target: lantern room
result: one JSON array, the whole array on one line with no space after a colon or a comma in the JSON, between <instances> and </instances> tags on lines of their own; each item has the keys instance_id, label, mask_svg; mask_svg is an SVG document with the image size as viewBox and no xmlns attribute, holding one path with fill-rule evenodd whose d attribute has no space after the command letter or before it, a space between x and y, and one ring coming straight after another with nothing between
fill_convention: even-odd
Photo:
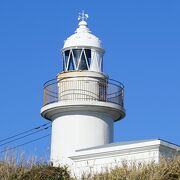
<instances>
[{"instance_id":1,"label":"lantern room","mask_svg":"<svg viewBox=\"0 0 180 180\"><path fill-rule=\"evenodd\" d=\"M79 71L88 70L98 72L102 72L103 70L103 55L105 51L104 50L101 45L101 41L96 36L92 34L88 27L87 22L84 20L88 18L86 14L81 14L81 16L77 19L81 20L79 23L78 27L73 35L72 35L65 40L63 50L62 48L63 64L63 71Z\"/></svg>"}]
</instances>

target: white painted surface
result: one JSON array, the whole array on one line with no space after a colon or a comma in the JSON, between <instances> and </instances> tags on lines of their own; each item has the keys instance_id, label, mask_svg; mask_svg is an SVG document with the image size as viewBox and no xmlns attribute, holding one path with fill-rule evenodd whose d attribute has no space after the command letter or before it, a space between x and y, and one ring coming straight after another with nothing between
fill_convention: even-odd
<instances>
[{"instance_id":1,"label":"white painted surface","mask_svg":"<svg viewBox=\"0 0 180 180\"><path fill-rule=\"evenodd\" d=\"M73 167L72 168L72 172L78 177L85 173L85 174L92 173L90 174L100 173L106 171L108 168L109 170L118 166L120 167L124 163L125 163L129 166L140 163L145 164L153 162L158 163L159 161L159 153L158 149L153 149L151 150L147 150L136 152L131 152L124 154L119 154L115 152L113 156L111 155L109 155L98 158L97 157L89 159L79 160L74 161Z\"/></svg>"},{"instance_id":2,"label":"white painted surface","mask_svg":"<svg viewBox=\"0 0 180 180\"><path fill-rule=\"evenodd\" d=\"M86 77L84 78L88 77L101 79L108 79L108 75L103 72L104 73L100 72L86 70L82 70L84 71L76 71L62 72L57 75L57 78L60 79L74 78L79 77Z\"/></svg>"},{"instance_id":3,"label":"white painted surface","mask_svg":"<svg viewBox=\"0 0 180 180\"><path fill-rule=\"evenodd\" d=\"M70 167L72 171L75 176L80 178L83 173L87 174L89 173L94 174L94 173L106 171L107 167L109 169L122 165L122 163L127 163L128 167L134 164L138 164L140 163L145 164L154 162L155 163L159 163L161 159L161 157L169 158L170 157L176 156L178 151L180 150L180 147L163 141L161 140L148 140L150 141L146 141L126 144L127 143L123 144L115 145L119 143L112 143L112 146L111 144L107 147L100 147L102 148L95 147L91 149L87 150L81 150L75 153L69 157L73 162L73 163Z\"/></svg>"},{"instance_id":4,"label":"white painted surface","mask_svg":"<svg viewBox=\"0 0 180 180\"><path fill-rule=\"evenodd\" d=\"M101 87L98 83L106 81L106 77L103 73L91 72L88 71L84 72L76 72L62 73L58 75L58 79L60 79L60 83L58 85L59 89L58 93L59 97L59 102L54 102L43 107L42 106L41 112L42 116L51 120L52 122L51 156L51 160L54 165L62 164L66 164L70 165L73 163L71 159L67 158L72 154L76 152L75 151L79 149L93 147L108 144L113 142L113 122L124 116L124 110L120 105L113 103L101 101L98 101L100 96L99 92ZM90 101L89 96L97 100ZM81 81L84 82L78 85L77 81ZM74 91L75 91L80 94L75 94ZM82 91L85 93L82 96Z\"/></svg>"},{"instance_id":5,"label":"white painted surface","mask_svg":"<svg viewBox=\"0 0 180 180\"><path fill-rule=\"evenodd\" d=\"M88 28L87 22L84 21L84 20L79 23L79 27L76 30L74 34L69 37L65 40L64 45L62 51L64 62L64 64L66 64L65 57L65 53L67 50L70 51L70 54L73 54L73 50L78 49L82 50L87 49L91 50L90 67L88 67L88 70L97 72L101 72L102 70L102 63L103 55L105 51L102 47L101 41L95 35L91 34L90 30ZM68 71L69 65L68 61L69 63L70 58L69 57L66 67L64 68L67 72ZM74 60L73 62L75 70L78 70L78 66ZM71 55L73 59L74 59L74 55ZM79 59L78 60L79 62Z\"/></svg>"},{"instance_id":6,"label":"white painted surface","mask_svg":"<svg viewBox=\"0 0 180 180\"><path fill-rule=\"evenodd\" d=\"M101 72L103 64L102 65L103 61L102 63L103 56L103 52L99 51L98 51L95 49L91 49L91 58L92 56L91 60L90 71Z\"/></svg>"},{"instance_id":7,"label":"white painted surface","mask_svg":"<svg viewBox=\"0 0 180 180\"><path fill-rule=\"evenodd\" d=\"M139 163L143 164L154 163L159 163L162 158L172 158L180 154L180 147L162 140L146 140L148 141L130 142L118 143L114 143L103 146L99 146L92 148L82 149L75 152L69 155L67 163L73 175L80 179L83 174L87 174L89 173L93 174L103 172L109 169L122 166L123 163L126 163L129 167L133 165L138 165ZM56 161L55 166L58 166L61 161Z\"/></svg>"},{"instance_id":8,"label":"white painted surface","mask_svg":"<svg viewBox=\"0 0 180 180\"><path fill-rule=\"evenodd\" d=\"M41 115L45 118L51 120L61 116L63 114L65 114L71 112L75 112L73 113L87 111L91 112L104 113L108 116L111 117L114 121L119 120L119 118L125 117L124 116L124 109L120 105L113 103L109 102L95 101L75 101L71 100L73 101L61 101L48 104L47 105L42 107L41 110Z\"/></svg>"},{"instance_id":9,"label":"white painted surface","mask_svg":"<svg viewBox=\"0 0 180 180\"><path fill-rule=\"evenodd\" d=\"M59 101L63 101L64 100L68 101L75 100L84 101L99 100L99 98L104 98L99 95L101 95L100 92L103 92L99 89L103 90L104 95L105 94L106 88L106 79L102 79L91 77L86 76L82 77L77 77L79 76L75 77L63 79L58 83L59 91L58 96L59 94Z\"/></svg>"},{"instance_id":10,"label":"white painted surface","mask_svg":"<svg viewBox=\"0 0 180 180\"><path fill-rule=\"evenodd\" d=\"M76 150L84 148L93 147L95 146L107 144L112 142L113 140L113 119L101 113L96 113L90 112L86 111L88 112L77 112L70 114L65 114L53 120L52 124L52 128L51 151L51 161L56 162L61 159L65 159L60 163L65 163L66 165L66 158L70 156L70 154L75 153Z\"/></svg>"},{"instance_id":11,"label":"white painted surface","mask_svg":"<svg viewBox=\"0 0 180 180\"><path fill-rule=\"evenodd\" d=\"M101 42L95 35L91 34L91 33L87 26L87 22L83 21L82 21L79 23L79 27L76 29L75 34L72 35L65 40L64 47L62 48L66 48L74 46L90 46L94 47L101 48Z\"/></svg>"}]
</instances>

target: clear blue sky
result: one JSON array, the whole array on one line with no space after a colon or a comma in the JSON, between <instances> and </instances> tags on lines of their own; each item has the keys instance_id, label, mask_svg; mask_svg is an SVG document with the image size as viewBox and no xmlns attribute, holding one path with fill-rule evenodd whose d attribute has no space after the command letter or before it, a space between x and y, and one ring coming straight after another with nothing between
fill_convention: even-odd
<instances>
[{"instance_id":1,"label":"clear blue sky","mask_svg":"<svg viewBox=\"0 0 180 180\"><path fill-rule=\"evenodd\" d=\"M32 0L28 1L20 0L1 0L0 3L0 111L1 124L0 129L0 139L28 129L47 122L40 115L40 109L42 105L43 93L43 83L48 80L54 78L58 72L62 71L62 62L60 51L63 45L63 41L74 32L77 26L77 17L79 12L84 9L90 16L88 23L91 31L101 39L106 52L104 59L104 70L111 78L122 82L125 86L125 106L127 115L122 121L115 123L115 141L125 141L157 138L161 138L180 145L180 9L180 1L158 0L138 1L130 0L106 0L86 0L67 1L61 0ZM49 156L50 138L45 139L23 147L18 150L24 151L29 155L34 154L38 156ZM36 135L13 144L16 145L48 133L48 131Z\"/></svg>"}]
</instances>

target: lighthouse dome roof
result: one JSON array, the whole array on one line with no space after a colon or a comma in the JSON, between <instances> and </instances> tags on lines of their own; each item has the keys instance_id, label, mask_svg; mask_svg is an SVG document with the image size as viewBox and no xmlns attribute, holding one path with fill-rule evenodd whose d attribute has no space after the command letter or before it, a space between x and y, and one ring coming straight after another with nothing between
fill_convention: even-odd
<instances>
[{"instance_id":1,"label":"lighthouse dome roof","mask_svg":"<svg viewBox=\"0 0 180 180\"><path fill-rule=\"evenodd\" d=\"M79 22L79 26L76 30L74 34L69 37L65 40L63 48L68 48L76 46L87 46L99 48L102 48L101 41L100 42L99 38L92 34L88 27L87 22L84 20L83 20Z\"/></svg>"}]
</instances>

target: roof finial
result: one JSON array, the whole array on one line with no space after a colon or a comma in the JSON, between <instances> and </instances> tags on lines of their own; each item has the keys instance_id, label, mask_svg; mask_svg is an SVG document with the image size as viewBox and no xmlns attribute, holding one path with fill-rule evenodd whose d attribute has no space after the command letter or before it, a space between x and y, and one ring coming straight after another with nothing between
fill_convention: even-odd
<instances>
[{"instance_id":1,"label":"roof finial","mask_svg":"<svg viewBox=\"0 0 180 180\"><path fill-rule=\"evenodd\" d=\"M88 14L85 14L84 11L83 9L81 13L79 13L78 20L79 21L86 21L88 18L89 17Z\"/></svg>"}]
</instances>

